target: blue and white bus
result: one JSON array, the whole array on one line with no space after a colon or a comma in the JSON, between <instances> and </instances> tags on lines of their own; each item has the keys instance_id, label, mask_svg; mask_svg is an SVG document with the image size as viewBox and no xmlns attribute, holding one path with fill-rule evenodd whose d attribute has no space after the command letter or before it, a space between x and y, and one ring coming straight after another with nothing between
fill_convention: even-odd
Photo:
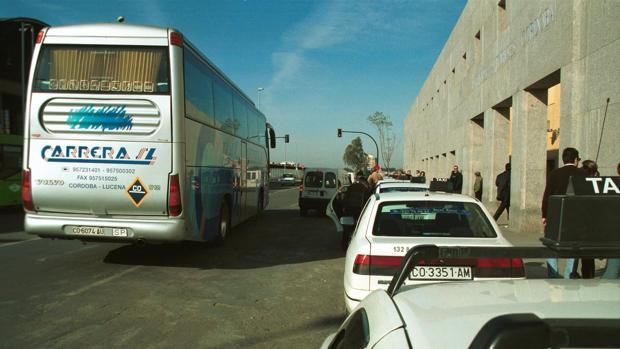
<instances>
[{"instance_id":1,"label":"blue and white bus","mask_svg":"<svg viewBox=\"0 0 620 349\"><path fill-rule=\"evenodd\" d=\"M109 23L44 28L39 34L36 41L27 100L22 181L22 201L26 211L25 230L42 237L104 241L151 242L224 240L232 227L260 213L268 203L268 179L269 147L275 147L275 133L264 116L247 96L176 29Z\"/></svg>"}]
</instances>

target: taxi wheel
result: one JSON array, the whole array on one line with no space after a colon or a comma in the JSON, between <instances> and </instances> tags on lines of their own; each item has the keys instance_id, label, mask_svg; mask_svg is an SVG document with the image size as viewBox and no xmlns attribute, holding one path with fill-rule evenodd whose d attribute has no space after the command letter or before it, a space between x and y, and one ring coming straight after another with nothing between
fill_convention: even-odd
<instances>
[{"instance_id":1,"label":"taxi wheel","mask_svg":"<svg viewBox=\"0 0 620 349\"><path fill-rule=\"evenodd\" d=\"M216 238L216 243L223 243L230 231L230 211L227 202L224 202L221 207L219 217L218 234Z\"/></svg>"}]
</instances>

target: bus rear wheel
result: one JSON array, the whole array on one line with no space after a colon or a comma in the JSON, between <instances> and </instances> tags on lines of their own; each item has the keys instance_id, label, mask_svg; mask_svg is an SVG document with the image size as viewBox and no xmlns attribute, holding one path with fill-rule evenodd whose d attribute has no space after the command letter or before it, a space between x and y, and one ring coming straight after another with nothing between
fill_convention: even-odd
<instances>
[{"instance_id":1,"label":"bus rear wheel","mask_svg":"<svg viewBox=\"0 0 620 349\"><path fill-rule=\"evenodd\" d=\"M223 243L226 238L230 232L231 227L230 222L230 211L227 202L223 202L220 210L219 217L218 234L216 238L216 243Z\"/></svg>"}]
</instances>

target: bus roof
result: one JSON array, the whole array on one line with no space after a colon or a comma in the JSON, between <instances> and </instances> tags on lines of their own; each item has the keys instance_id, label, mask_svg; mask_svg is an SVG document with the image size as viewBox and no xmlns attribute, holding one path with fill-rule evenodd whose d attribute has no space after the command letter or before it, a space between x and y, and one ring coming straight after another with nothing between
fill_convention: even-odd
<instances>
[{"instance_id":1,"label":"bus roof","mask_svg":"<svg viewBox=\"0 0 620 349\"><path fill-rule=\"evenodd\" d=\"M91 23L89 24L84 24L50 27L46 33L46 37L50 36L55 37L126 37L163 38L168 38L168 28L154 27L156 26L137 25L122 23Z\"/></svg>"}]
</instances>

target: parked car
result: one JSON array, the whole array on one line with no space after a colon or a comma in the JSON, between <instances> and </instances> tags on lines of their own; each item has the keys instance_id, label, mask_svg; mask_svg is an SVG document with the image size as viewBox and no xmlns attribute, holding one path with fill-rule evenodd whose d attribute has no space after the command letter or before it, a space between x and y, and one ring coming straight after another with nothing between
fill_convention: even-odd
<instances>
[{"instance_id":1,"label":"parked car","mask_svg":"<svg viewBox=\"0 0 620 349\"><path fill-rule=\"evenodd\" d=\"M416 276L421 276L424 267L428 276L436 264L456 258L460 260L476 260L478 264L489 264L499 260L505 261L491 269L482 269L491 276L505 272L509 264L522 264L522 258L546 259L551 258L620 258L619 220L614 213L620 211L620 195L598 192L593 181L586 182L585 177L571 177L574 194L551 196L548 209L547 224L541 246L509 247L499 244L472 245L468 244L418 244L411 247L399 263L399 267L384 287L378 287L356 306L335 333L328 336L321 348L468 348L472 349L535 348L620 348L620 279L525 279L497 280L492 277L474 281L476 277L461 282L429 283L417 283ZM458 215L464 215L473 222L476 209L467 214L464 207L441 211L435 208L441 200L421 206L399 199L406 204L407 209L388 210L395 216L400 215L402 220L417 220L426 215L435 215L431 220L439 220L439 215L451 211ZM381 272L394 261L385 257L373 260L376 251L374 246L368 263L356 263L353 269ZM384 237L380 221L375 218L372 232ZM385 205L395 205L391 199L377 200L383 214ZM452 228L460 229L454 220L447 229L437 231L451 233ZM579 217L588 217L588 224L579 224ZM397 231L396 227L387 225L388 232ZM444 275L443 269L437 269L432 273ZM364 220L363 216L356 230L357 235ZM405 193L412 197L422 193ZM380 212L372 209L367 208L367 212ZM423 195L432 198L432 192ZM422 237L427 229L420 230ZM348 253L355 247L353 242Z\"/></svg>"},{"instance_id":2,"label":"parked car","mask_svg":"<svg viewBox=\"0 0 620 349\"><path fill-rule=\"evenodd\" d=\"M351 310L373 290L386 288L398 268L405 253L414 246L427 244L477 246L512 246L502 235L500 229L484 206L471 197L465 195L425 191L427 192L392 192L371 195L354 230L345 258L344 285L344 297L347 310ZM414 270L406 283L412 284L466 280L511 279L525 277L522 259L492 259L445 259L430 261ZM351 217L340 217L341 225L353 226L355 223Z\"/></svg>"},{"instance_id":3,"label":"parked car","mask_svg":"<svg viewBox=\"0 0 620 349\"><path fill-rule=\"evenodd\" d=\"M296 181L296 179L294 175L290 173L286 173L288 174L284 174L278 179L278 183L283 186L294 186Z\"/></svg>"}]
</instances>

